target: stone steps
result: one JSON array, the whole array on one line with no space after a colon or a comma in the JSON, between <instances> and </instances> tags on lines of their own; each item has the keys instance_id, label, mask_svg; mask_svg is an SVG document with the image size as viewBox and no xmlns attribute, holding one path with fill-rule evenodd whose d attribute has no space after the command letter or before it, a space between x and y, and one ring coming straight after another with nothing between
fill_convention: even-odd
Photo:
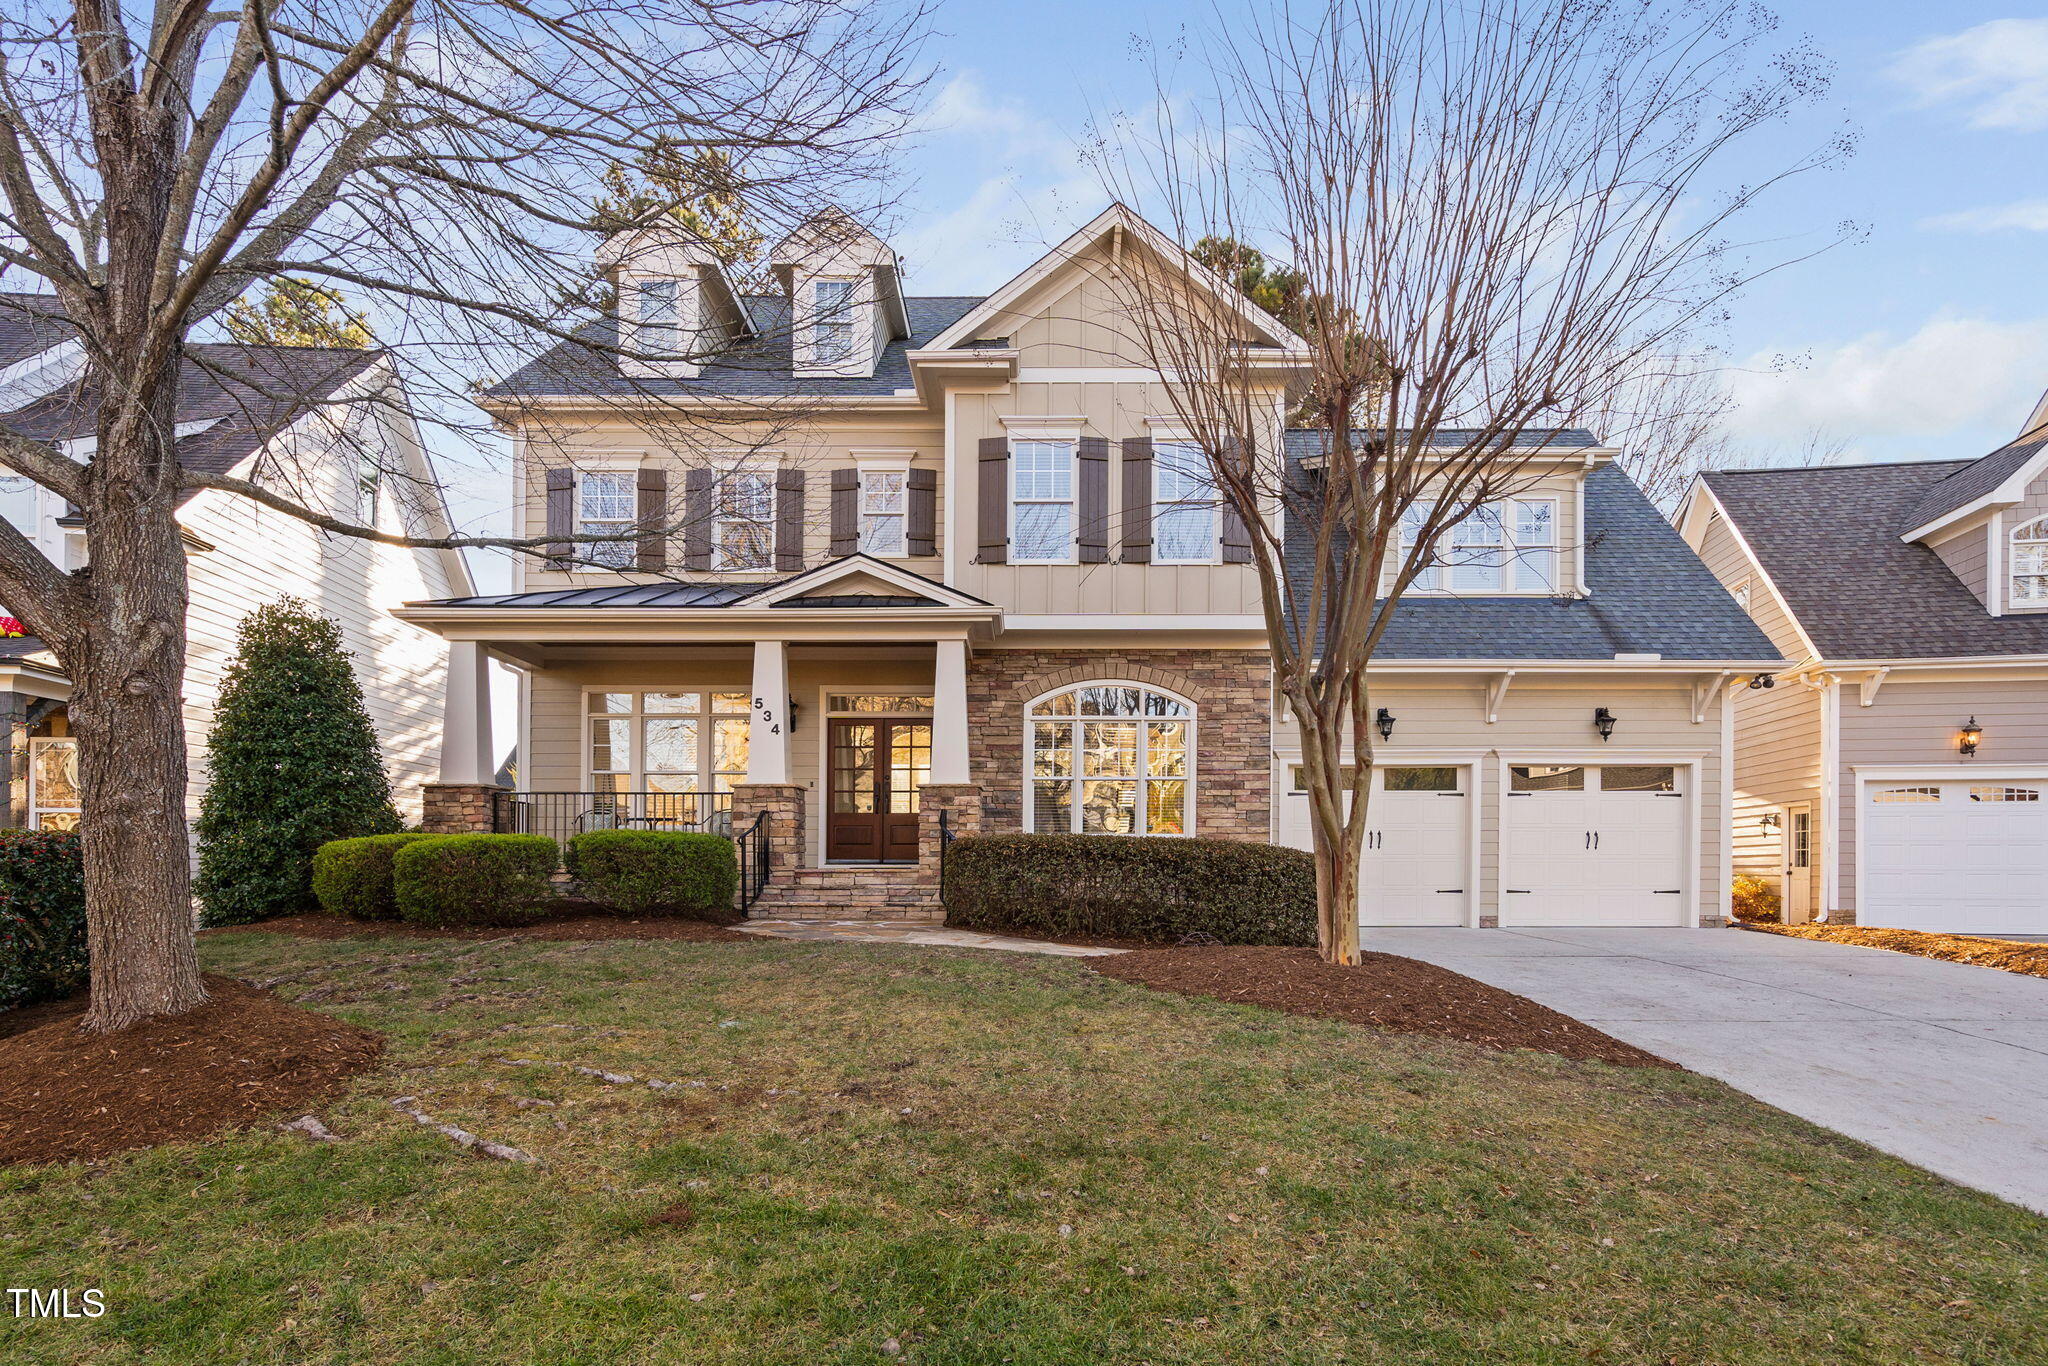
<instances>
[{"instance_id":1,"label":"stone steps","mask_svg":"<svg viewBox=\"0 0 2048 1366\"><path fill-rule=\"evenodd\" d=\"M779 869L773 874L750 913L752 917L792 920L872 920L939 924L943 919L935 875L918 867L861 866L857 867Z\"/></svg>"}]
</instances>

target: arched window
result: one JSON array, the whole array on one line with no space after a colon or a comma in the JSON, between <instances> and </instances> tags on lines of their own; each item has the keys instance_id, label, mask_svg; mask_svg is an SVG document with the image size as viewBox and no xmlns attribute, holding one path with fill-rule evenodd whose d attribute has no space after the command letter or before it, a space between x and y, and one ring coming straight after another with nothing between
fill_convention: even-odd
<instances>
[{"instance_id":1,"label":"arched window","mask_svg":"<svg viewBox=\"0 0 2048 1366\"><path fill-rule=\"evenodd\" d=\"M2048 605L2048 517L2040 517L2017 526L2011 534L2009 567L2011 600L2016 605Z\"/></svg>"},{"instance_id":2,"label":"arched window","mask_svg":"<svg viewBox=\"0 0 2048 1366\"><path fill-rule=\"evenodd\" d=\"M1196 707L1175 694L1133 682L1089 682L1044 695L1028 705L1026 723L1029 764L1026 828L1039 833L1182 835L1191 833L1190 787Z\"/></svg>"}]
</instances>

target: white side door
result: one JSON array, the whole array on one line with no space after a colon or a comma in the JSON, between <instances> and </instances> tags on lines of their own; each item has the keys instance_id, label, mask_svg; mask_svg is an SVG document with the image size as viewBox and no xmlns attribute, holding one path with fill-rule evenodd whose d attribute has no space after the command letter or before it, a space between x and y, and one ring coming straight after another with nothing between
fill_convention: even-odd
<instances>
[{"instance_id":1,"label":"white side door","mask_svg":"<svg viewBox=\"0 0 2048 1366\"><path fill-rule=\"evenodd\" d=\"M1812 878L1811 873L1813 849L1812 810L1808 803L1795 803L1782 808L1780 833L1784 872L1781 884L1781 900L1786 924L1803 924L1812 921Z\"/></svg>"}]
</instances>

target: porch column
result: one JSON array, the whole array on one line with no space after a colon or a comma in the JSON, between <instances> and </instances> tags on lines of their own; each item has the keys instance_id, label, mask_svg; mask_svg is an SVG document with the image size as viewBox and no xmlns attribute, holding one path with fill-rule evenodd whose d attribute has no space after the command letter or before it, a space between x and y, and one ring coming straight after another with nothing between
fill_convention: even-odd
<instances>
[{"instance_id":1,"label":"porch column","mask_svg":"<svg viewBox=\"0 0 2048 1366\"><path fill-rule=\"evenodd\" d=\"M775 639L755 642L752 679L747 784L785 785L791 782L788 724L789 693L786 643Z\"/></svg>"},{"instance_id":2,"label":"porch column","mask_svg":"<svg viewBox=\"0 0 2048 1366\"><path fill-rule=\"evenodd\" d=\"M935 645L934 696L931 741L931 765L929 783L935 785L961 785L969 783L969 734L966 686L966 642L961 640L939 640Z\"/></svg>"},{"instance_id":3,"label":"porch column","mask_svg":"<svg viewBox=\"0 0 2048 1366\"><path fill-rule=\"evenodd\" d=\"M493 784L495 772L488 657L479 642L455 641L449 644L447 683L444 702L443 735L440 777L442 784Z\"/></svg>"}]
</instances>

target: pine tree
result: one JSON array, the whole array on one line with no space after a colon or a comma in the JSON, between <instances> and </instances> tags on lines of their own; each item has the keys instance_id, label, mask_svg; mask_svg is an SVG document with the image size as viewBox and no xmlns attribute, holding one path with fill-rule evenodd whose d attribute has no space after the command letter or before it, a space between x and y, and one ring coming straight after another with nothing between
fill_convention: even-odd
<instances>
[{"instance_id":1,"label":"pine tree","mask_svg":"<svg viewBox=\"0 0 2048 1366\"><path fill-rule=\"evenodd\" d=\"M251 345L369 349L377 344L367 319L350 309L343 294L301 277L279 276L256 301L243 298L231 302L222 315L223 327L235 342Z\"/></svg>"},{"instance_id":2,"label":"pine tree","mask_svg":"<svg viewBox=\"0 0 2048 1366\"><path fill-rule=\"evenodd\" d=\"M255 610L240 625L237 654L225 677L208 748L210 780L197 825L199 866L195 887L209 925L243 923L304 910L310 903L311 854L327 840L396 832L401 828L376 736L338 626L296 599L286 598Z\"/></svg>"}]
</instances>

